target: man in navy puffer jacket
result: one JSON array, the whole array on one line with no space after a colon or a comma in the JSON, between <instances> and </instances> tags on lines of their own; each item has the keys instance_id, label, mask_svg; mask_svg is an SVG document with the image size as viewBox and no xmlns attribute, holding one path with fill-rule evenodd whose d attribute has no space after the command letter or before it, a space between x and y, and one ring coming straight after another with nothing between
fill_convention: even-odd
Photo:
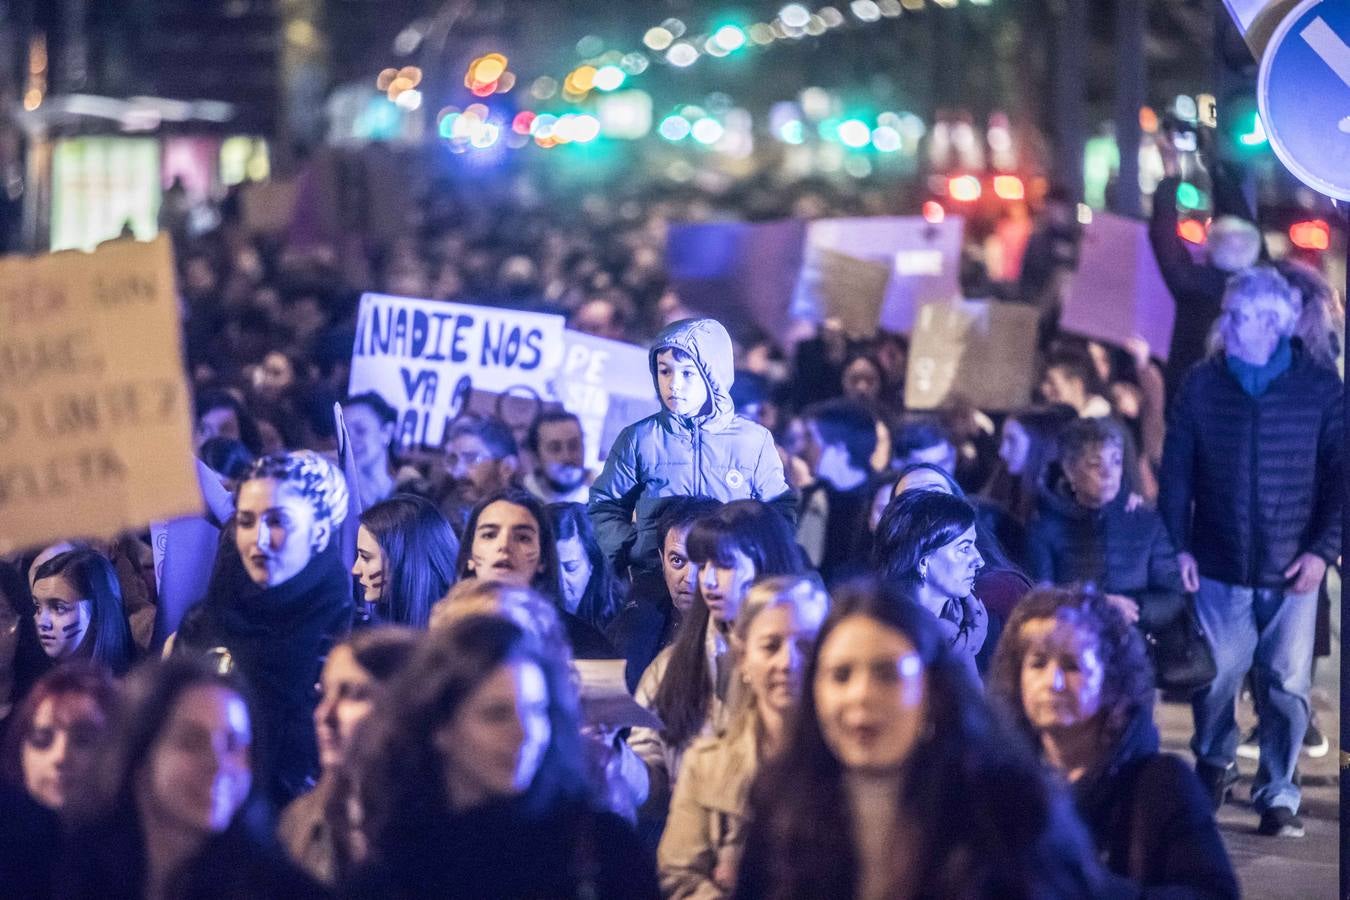
<instances>
[{"instance_id":1,"label":"man in navy puffer jacket","mask_svg":"<svg viewBox=\"0 0 1350 900\"><path fill-rule=\"evenodd\" d=\"M1234 715L1235 696L1245 673L1252 669L1261 757L1251 796L1265 835L1300 836L1304 830L1297 816L1301 793L1292 778L1309 716L1309 692L1318 585L1340 548L1342 495L1342 386L1335 371L1314 362L1291 337L1299 311L1300 297L1275 270L1256 266L1230 279L1213 340L1215 353L1190 371L1172 408L1162 464L1160 510L1176 544L1183 584L1197 593L1197 613L1213 644L1219 676L1193 698L1195 733L1192 743L1198 769L1218 805L1235 777L1233 762L1238 736Z\"/></svg>"}]
</instances>

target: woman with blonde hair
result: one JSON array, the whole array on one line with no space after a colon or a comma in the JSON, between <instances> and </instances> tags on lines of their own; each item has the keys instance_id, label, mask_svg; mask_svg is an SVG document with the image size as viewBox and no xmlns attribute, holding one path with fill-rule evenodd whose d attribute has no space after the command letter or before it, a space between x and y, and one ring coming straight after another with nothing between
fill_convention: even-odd
<instances>
[{"instance_id":1,"label":"woman with blonde hair","mask_svg":"<svg viewBox=\"0 0 1350 900\"><path fill-rule=\"evenodd\" d=\"M727 728L720 736L695 741L685 756L658 851L658 867L664 896L678 898L717 898L731 896L748 818L749 790L762 760L776 754L785 740L788 721L800 702L805 664L830 603L819 575L813 574L772 576L758 580L749 590L731 636L738 680L733 686L729 703L731 712Z\"/></svg>"}]
</instances>

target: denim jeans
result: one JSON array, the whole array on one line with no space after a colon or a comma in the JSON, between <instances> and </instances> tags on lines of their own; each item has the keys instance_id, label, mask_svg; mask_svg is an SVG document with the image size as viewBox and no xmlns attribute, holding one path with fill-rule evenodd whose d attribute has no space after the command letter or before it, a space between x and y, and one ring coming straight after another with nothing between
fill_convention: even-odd
<instances>
[{"instance_id":1,"label":"denim jeans","mask_svg":"<svg viewBox=\"0 0 1350 900\"><path fill-rule=\"evenodd\" d=\"M1195 731L1191 746L1198 762L1221 769L1233 762L1239 737L1235 716L1237 694L1246 671L1252 670L1254 702L1259 720L1258 733L1260 760L1251 799L1258 814L1278 805L1297 812L1301 795L1292 778L1310 716L1309 695L1315 626L1317 591L1299 594L1273 589L1257 589L1235 586L1203 578L1196 599L1196 613L1213 646L1217 671L1215 681L1192 699Z\"/></svg>"}]
</instances>

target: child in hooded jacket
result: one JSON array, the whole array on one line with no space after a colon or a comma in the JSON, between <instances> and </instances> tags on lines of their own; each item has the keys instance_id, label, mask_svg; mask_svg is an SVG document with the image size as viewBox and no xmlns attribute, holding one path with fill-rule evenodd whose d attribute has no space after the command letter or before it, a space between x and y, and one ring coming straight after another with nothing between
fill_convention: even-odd
<instances>
[{"instance_id":1,"label":"child in hooded jacket","mask_svg":"<svg viewBox=\"0 0 1350 900\"><path fill-rule=\"evenodd\" d=\"M791 522L796 522L796 499L784 477L782 463L768 429L736 415L730 391L734 376L733 348L728 331L714 318L680 320L664 328L652 344L648 361L662 410L626 427L618 437L590 494L589 509L605 557L619 565L629 564L639 571L660 571L656 518L663 498L675 496L704 496L723 501L755 499L770 503Z\"/></svg>"}]
</instances>

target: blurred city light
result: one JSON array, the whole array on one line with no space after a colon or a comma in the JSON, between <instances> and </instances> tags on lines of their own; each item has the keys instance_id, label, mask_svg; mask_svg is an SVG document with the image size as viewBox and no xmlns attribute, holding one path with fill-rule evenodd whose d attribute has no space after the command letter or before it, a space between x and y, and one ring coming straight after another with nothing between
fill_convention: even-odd
<instances>
[{"instance_id":1,"label":"blurred city light","mask_svg":"<svg viewBox=\"0 0 1350 900\"><path fill-rule=\"evenodd\" d=\"M715 44L727 52L731 52L739 49L745 45L747 39L744 31L738 26L731 24L727 24L716 30L711 39Z\"/></svg>"},{"instance_id":2,"label":"blurred city light","mask_svg":"<svg viewBox=\"0 0 1350 900\"><path fill-rule=\"evenodd\" d=\"M891 127L882 125L873 130L871 134L871 141L874 148L880 152L887 153L895 152L901 149L902 143L900 133Z\"/></svg>"},{"instance_id":3,"label":"blurred city light","mask_svg":"<svg viewBox=\"0 0 1350 900\"><path fill-rule=\"evenodd\" d=\"M972 175L964 175L951 178L948 182L948 193L951 198L959 202L972 202L978 200L983 192L979 179Z\"/></svg>"},{"instance_id":4,"label":"blurred city light","mask_svg":"<svg viewBox=\"0 0 1350 900\"><path fill-rule=\"evenodd\" d=\"M998 198L1009 201L1025 199L1025 187L1021 178L1014 175L1003 174L995 176L993 180L993 189Z\"/></svg>"},{"instance_id":5,"label":"blurred city light","mask_svg":"<svg viewBox=\"0 0 1350 900\"><path fill-rule=\"evenodd\" d=\"M811 14L805 7L794 3L783 7L779 13L779 18L783 24L789 28L798 29L805 28L810 22Z\"/></svg>"},{"instance_id":6,"label":"blurred city light","mask_svg":"<svg viewBox=\"0 0 1350 900\"><path fill-rule=\"evenodd\" d=\"M723 126L716 120L711 118L704 118L693 124L691 132L694 139L703 145L711 145L717 142L722 136L724 132Z\"/></svg>"},{"instance_id":7,"label":"blurred city light","mask_svg":"<svg viewBox=\"0 0 1350 900\"><path fill-rule=\"evenodd\" d=\"M606 92L613 91L622 86L627 77L623 69L616 65L605 65L596 70L593 79L595 89Z\"/></svg>"},{"instance_id":8,"label":"blurred city light","mask_svg":"<svg viewBox=\"0 0 1350 900\"><path fill-rule=\"evenodd\" d=\"M874 22L879 20L881 16L881 10L877 3L872 0L854 0L850 5L851 12L860 20L864 22Z\"/></svg>"},{"instance_id":9,"label":"blurred city light","mask_svg":"<svg viewBox=\"0 0 1350 900\"><path fill-rule=\"evenodd\" d=\"M1178 234L1185 240L1193 244L1202 245L1206 242L1207 231L1204 223L1193 219L1181 221L1178 226Z\"/></svg>"},{"instance_id":10,"label":"blurred city light","mask_svg":"<svg viewBox=\"0 0 1350 900\"><path fill-rule=\"evenodd\" d=\"M400 108L406 111L414 111L421 107L422 100L422 96L421 92L415 89L408 89L399 93L395 100L395 104Z\"/></svg>"},{"instance_id":11,"label":"blurred city light","mask_svg":"<svg viewBox=\"0 0 1350 900\"><path fill-rule=\"evenodd\" d=\"M871 138L871 131L868 125L860 119L848 119L839 124L837 132L840 141L851 148L861 148L867 145Z\"/></svg>"},{"instance_id":12,"label":"blurred city light","mask_svg":"<svg viewBox=\"0 0 1350 900\"><path fill-rule=\"evenodd\" d=\"M803 123L799 120L791 120L783 123L778 132L780 137L783 142L795 145L802 144L804 140L804 128Z\"/></svg>"},{"instance_id":13,"label":"blurred city light","mask_svg":"<svg viewBox=\"0 0 1350 900\"><path fill-rule=\"evenodd\" d=\"M691 129L691 123L681 115L671 115L662 120L658 128L660 135L668 141L679 141L689 136Z\"/></svg>"},{"instance_id":14,"label":"blurred city light","mask_svg":"<svg viewBox=\"0 0 1350 900\"><path fill-rule=\"evenodd\" d=\"M945 218L945 211L941 204L934 200L928 200L923 203L922 208L922 215L924 219L930 223L935 224L941 223Z\"/></svg>"},{"instance_id":15,"label":"blurred city light","mask_svg":"<svg viewBox=\"0 0 1350 900\"><path fill-rule=\"evenodd\" d=\"M1331 233L1329 225L1326 221L1318 219L1298 222L1290 226L1289 231L1290 242L1299 249L1321 251L1329 249Z\"/></svg>"},{"instance_id":16,"label":"blurred city light","mask_svg":"<svg viewBox=\"0 0 1350 900\"><path fill-rule=\"evenodd\" d=\"M697 60L699 53L694 46L686 42L680 42L673 45L667 53L667 61L672 65L683 68L693 64Z\"/></svg>"},{"instance_id":17,"label":"blurred city light","mask_svg":"<svg viewBox=\"0 0 1350 900\"><path fill-rule=\"evenodd\" d=\"M650 29L646 32L643 38L643 43L649 48L655 51L663 51L670 47L674 40L674 36L665 28L657 26Z\"/></svg>"}]
</instances>

